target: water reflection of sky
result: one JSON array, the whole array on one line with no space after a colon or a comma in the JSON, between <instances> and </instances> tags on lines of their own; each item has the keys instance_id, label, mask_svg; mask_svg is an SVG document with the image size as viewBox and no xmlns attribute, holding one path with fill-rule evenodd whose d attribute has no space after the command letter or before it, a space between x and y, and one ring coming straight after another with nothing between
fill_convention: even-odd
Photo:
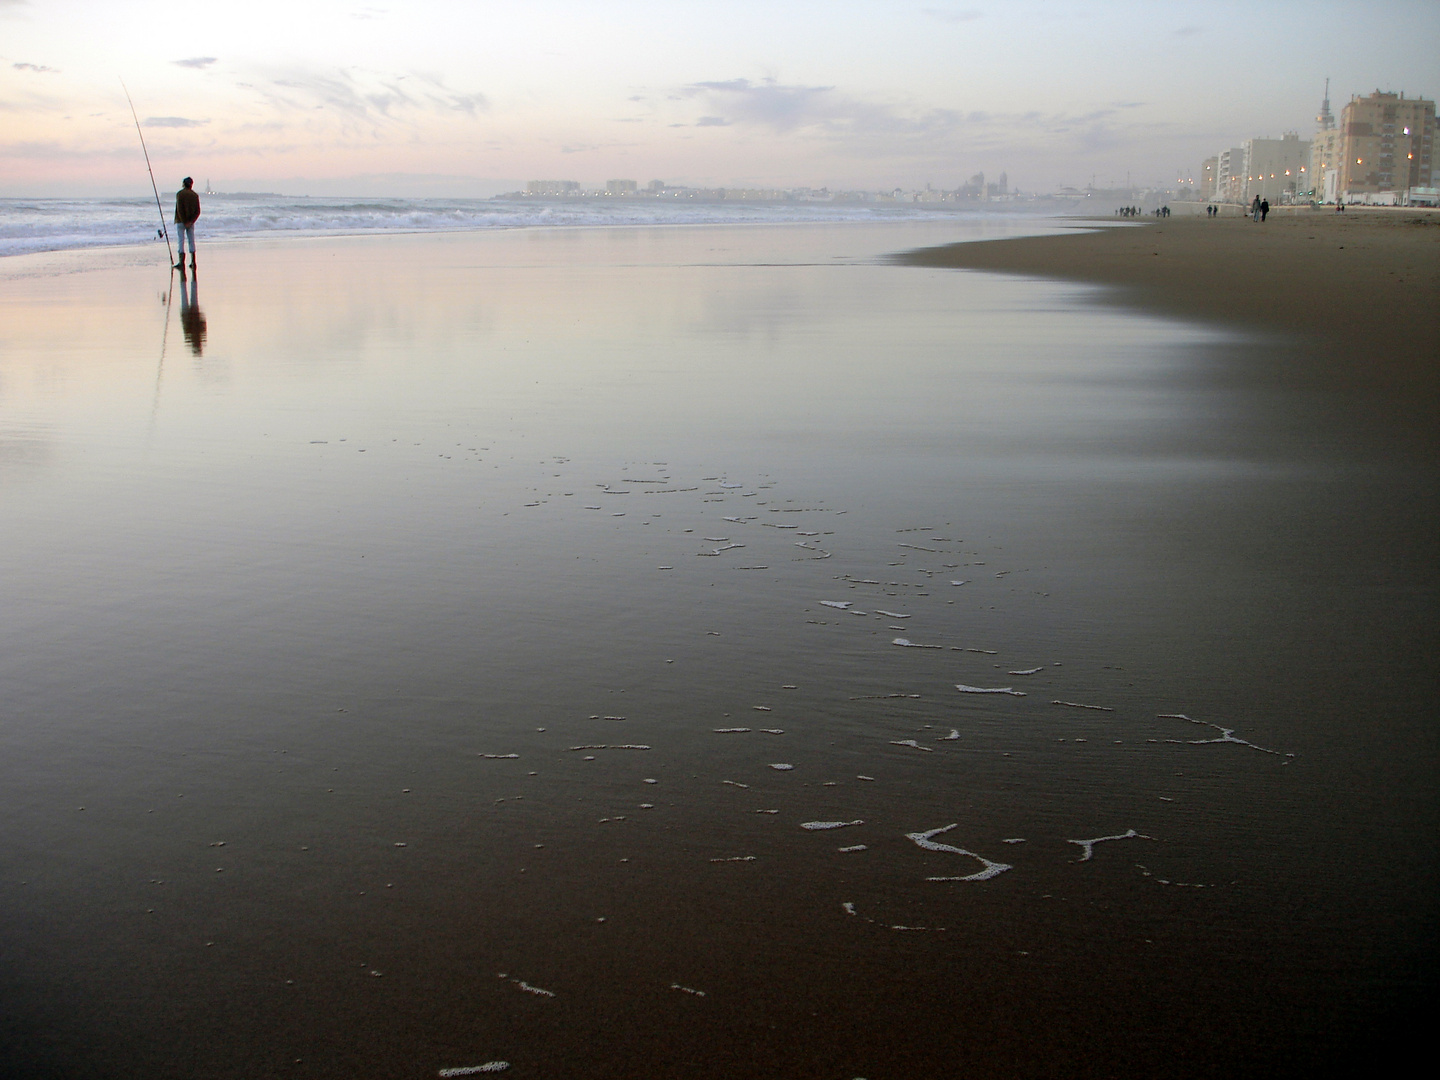
<instances>
[{"instance_id":1,"label":"water reflection of sky","mask_svg":"<svg viewBox=\"0 0 1440 1080\"><path fill-rule=\"evenodd\" d=\"M115 973L73 992L68 1042L87 1046L106 1015L163 1042L193 1033L149 1023L179 1000L250 1004L233 1061L290 1043L291 1009L255 994L265 978L323 986L306 1026L332 1055L364 1027L409 1063L414 1038L432 999L475 1001L475 970L517 972L580 1003L545 1038L616 1028L610 985L705 985L725 1028L764 992L806 1002L804 1022L763 1028L802 1043L816 1004L846 1020L840 1037L894 1061L920 984L948 1002L956 963L1025 1008L1004 1021L1042 1059L1069 1062L1076 1009L1098 1025L1129 1007L1128 986L1195 975L1193 993L1157 996L1152 1045L1201 1047L1194 1014L1245 1030L1274 983L1254 950L1293 928L1291 894L1327 913L1285 952L1320 965L1369 911L1370 840L1348 830L1355 774L1309 761L1364 760L1366 734L1342 718L1377 694L1337 685L1322 625L1384 612L1346 655L1391 663L1394 607L1351 590L1329 517L1334 483L1285 414L1214 380L1212 362L1240 348L1221 334L1087 303L1081 287L885 265L883 253L957 238L954 229L854 228L612 230L221 245L204 254L204 303L159 270L97 256L90 271L8 278L1 293L0 482L0 665L7 738L0 779L15 808L4 853L36 888L12 897L13 920L58 959L26 969L36 986L85 961ZM850 919L866 933L939 923L951 937L887 939L868 969L887 999L856 1003ZM324 973L350 964L355 940L391 984L430 988L383 1001ZM969 858L904 840L939 834L1011 869L985 882L927 882L975 870ZM536 1036L490 1002L479 1007L518 1057ZM1179 714L1222 723L1276 755L1217 743ZM197 979L186 941L224 941L225 965ZM1248 1036L1267 1046L1309 1022L1299 1004ZM1403 673L1389 684L1391 727L1416 721ZM851 820L843 856L799 823ZM575 946L601 915L630 936ZM153 878L182 883L178 907L150 898ZM1074 843L1106 839L1077 878ZM669 1031L687 1024L664 1003L649 1011ZM1044 948L1044 977L1016 958ZM388 883L403 905L368 906ZM150 907L154 938L129 921ZM1026 694L960 694L957 684Z\"/></svg>"}]
</instances>

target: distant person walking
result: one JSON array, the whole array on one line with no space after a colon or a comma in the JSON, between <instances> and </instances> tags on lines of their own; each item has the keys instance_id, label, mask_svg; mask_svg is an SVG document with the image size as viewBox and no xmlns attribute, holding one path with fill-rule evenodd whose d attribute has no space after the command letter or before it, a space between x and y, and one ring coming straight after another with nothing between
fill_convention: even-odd
<instances>
[{"instance_id":1,"label":"distant person walking","mask_svg":"<svg viewBox=\"0 0 1440 1080\"><path fill-rule=\"evenodd\" d=\"M1270 205L1267 199L1261 201L1260 206L1260 221L1263 223L1268 215Z\"/></svg>"},{"instance_id":2,"label":"distant person walking","mask_svg":"<svg viewBox=\"0 0 1440 1080\"><path fill-rule=\"evenodd\" d=\"M177 226L179 253L178 269L184 272L184 259L188 240L191 262L191 271L195 270L195 251L194 224L201 213L199 196L193 189L193 179L187 176L182 182L182 189L176 193L176 202L174 222Z\"/></svg>"}]
</instances>

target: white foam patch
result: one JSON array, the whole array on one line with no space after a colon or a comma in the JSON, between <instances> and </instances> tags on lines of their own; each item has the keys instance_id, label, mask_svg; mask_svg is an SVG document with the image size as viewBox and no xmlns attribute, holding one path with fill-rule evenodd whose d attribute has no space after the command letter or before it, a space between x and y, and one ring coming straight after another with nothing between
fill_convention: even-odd
<instances>
[{"instance_id":1,"label":"white foam patch","mask_svg":"<svg viewBox=\"0 0 1440 1080\"><path fill-rule=\"evenodd\" d=\"M752 731L752 729L747 727L734 727L730 728L713 729L715 733L748 733Z\"/></svg>"},{"instance_id":2,"label":"white foam patch","mask_svg":"<svg viewBox=\"0 0 1440 1080\"><path fill-rule=\"evenodd\" d=\"M515 753L505 754L495 754L484 753L477 755L483 759L502 760L518 759L519 755Z\"/></svg>"},{"instance_id":3,"label":"white foam patch","mask_svg":"<svg viewBox=\"0 0 1440 1080\"><path fill-rule=\"evenodd\" d=\"M898 637L893 639L892 644L897 646L904 647L934 649L940 649L944 647L937 645L916 644L906 638Z\"/></svg>"},{"instance_id":4,"label":"white foam patch","mask_svg":"<svg viewBox=\"0 0 1440 1080\"><path fill-rule=\"evenodd\" d=\"M1067 707L1097 711L1113 712L1114 708L1086 704L1060 700L1053 700L1052 704L1059 705Z\"/></svg>"},{"instance_id":5,"label":"white foam patch","mask_svg":"<svg viewBox=\"0 0 1440 1080\"><path fill-rule=\"evenodd\" d=\"M913 616L909 614L904 614L892 612L877 608L876 610L877 614L896 619L907 619Z\"/></svg>"},{"instance_id":6,"label":"white foam patch","mask_svg":"<svg viewBox=\"0 0 1440 1080\"><path fill-rule=\"evenodd\" d=\"M501 974L501 979L507 979L523 991L538 996L546 998L555 998L556 994L552 991L534 986L523 980L512 978Z\"/></svg>"},{"instance_id":7,"label":"white foam patch","mask_svg":"<svg viewBox=\"0 0 1440 1080\"><path fill-rule=\"evenodd\" d=\"M751 854L746 856L739 856L711 858L709 861L713 863L744 862L756 861L756 857Z\"/></svg>"},{"instance_id":8,"label":"white foam patch","mask_svg":"<svg viewBox=\"0 0 1440 1080\"><path fill-rule=\"evenodd\" d=\"M932 748L927 747L920 744L915 740L911 739L905 740L891 740L889 744L893 745L909 747L926 752L934 752Z\"/></svg>"},{"instance_id":9,"label":"white foam patch","mask_svg":"<svg viewBox=\"0 0 1440 1080\"><path fill-rule=\"evenodd\" d=\"M946 928L940 927L932 928L883 923L879 920L866 916L859 915L853 902L843 902L841 906L848 915L856 916L873 925L883 926L888 929L896 931L908 931L923 932L933 930L943 932Z\"/></svg>"},{"instance_id":10,"label":"white foam patch","mask_svg":"<svg viewBox=\"0 0 1440 1080\"><path fill-rule=\"evenodd\" d=\"M681 985L677 983L673 983L669 985L671 989L686 993L694 996L701 997L707 996L706 992Z\"/></svg>"},{"instance_id":11,"label":"white foam patch","mask_svg":"<svg viewBox=\"0 0 1440 1080\"><path fill-rule=\"evenodd\" d=\"M1007 672L1013 676L1021 676L1032 675L1044 670L1043 666L1028 669L1014 670Z\"/></svg>"},{"instance_id":12,"label":"white foam patch","mask_svg":"<svg viewBox=\"0 0 1440 1080\"><path fill-rule=\"evenodd\" d=\"M964 580L951 580L950 583L953 586L962 586L968 583L968 579Z\"/></svg>"},{"instance_id":13,"label":"white foam patch","mask_svg":"<svg viewBox=\"0 0 1440 1080\"><path fill-rule=\"evenodd\" d=\"M458 1077L506 1071L510 1068L510 1063L505 1061L492 1061L481 1065L440 1069L437 1076L444 1078Z\"/></svg>"},{"instance_id":14,"label":"white foam patch","mask_svg":"<svg viewBox=\"0 0 1440 1080\"><path fill-rule=\"evenodd\" d=\"M955 684L957 690L962 693L977 694L1001 694L1013 696L1027 696L1025 692L1017 691L1010 687L996 687L990 688L974 686L963 684Z\"/></svg>"},{"instance_id":15,"label":"white foam patch","mask_svg":"<svg viewBox=\"0 0 1440 1080\"><path fill-rule=\"evenodd\" d=\"M860 844L837 848L837 850L842 853L852 853L867 850L867 845Z\"/></svg>"},{"instance_id":16,"label":"white foam patch","mask_svg":"<svg viewBox=\"0 0 1440 1080\"><path fill-rule=\"evenodd\" d=\"M990 860L971 851L935 841L933 837L947 832L958 827L958 822L950 825L926 831L904 834L924 850L953 853L976 859L983 864L983 869L971 875L957 876L937 876L927 877L926 881L983 881L991 879L1012 868L1010 865Z\"/></svg>"},{"instance_id":17,"label":"white foam patch","mask_svg":"<svg viewBox=\"0 0 1440 1080\"><path fill-rule=\"evenodd\" d=\"M769 767L778 771L790 771L794 769L793 764L783 763L772 763Z\"/></svg>"},{"instance_id":18,"label":"white foam patch","mask_svg":"<svg viewBox=\"0 0 1440 1080\"><path fill-rule=\"evenodd\" d=\"M568 748L571 751L606 749L629 750L649 750L653 748L649 745L637 744L594 744L590 745L575 746Z\"/></svg>"},{"instance_id":19,"label":"white foam patch","mask_svg":"<svg viewBox=\"0 0 1440 1080\"><path fill-rule=\"evenodd\" d=\"M939 741L958 741L961 737L957 729L952 729L949 735L941 737Z\"/></svg>"},{"instance_id":20,"label":"white foam patch","mask_svg":"<svg viewBox=\"0 0 1440 1080\"><path fill-rule=\"evenodd\" d=\"M1093 849L1095 844L1103 842L1114 841L1134 838L1154 840L1154 838L1137 832L1132 828L1121 834L1106 836L1085 840L1067 840L1067 842L1083 847L1084 853L1078 861L1082 862L1091 860L1093 856Z\"/></svg>"},{"instance_id":21,"label":"white foam patch","mask_svg":"<svg viewBox=\"0 0 1440 1080\"><path fill-rule=\"evenodd\" d=\"M784 735L784 729L758 729L760 732L775 735Z\"/></svg>"},{"instance_id":22,"label":"white foam patch","mask_svg":"<svg viewBox=\"0 0 1440 1080\"><path fill-rule=\"evenodd\" d=\"M1183 714L1158 714L1160 718L1182 719L1198 725L1210 727L1220 732L1220 736L1215 738L1195 740L1187 740L1192 745L1202 745L1227 742L1247 746L1265 753L1280 756L1279 752L1266 748L1245 740L1234 737L1233 733L1235 729L1223 727L1217 724L1193 719Z\"/></svg>"},{"instance_id":23,"label":"white foam patch","mask_svg":"<svg viewBox=\"0 0 1440 1080\"><path fill-rule=\"evenodd\" d=\"M800 824L800 828L811 831L829 830L847 827L863 825L863 820L858 819L851 821L813 821Z\"/></svg>"},{"instance_id":24,"label":"white foam patch","mask_svg":"<svg viewBox=\"0 0 1440 1080\"><path fill-rule=\"evenodd\" d=\"M852 602L829 601L823 600L818 602L822 605L841 610L849 609L852 605Z\"/></svg>"}]
</instances>

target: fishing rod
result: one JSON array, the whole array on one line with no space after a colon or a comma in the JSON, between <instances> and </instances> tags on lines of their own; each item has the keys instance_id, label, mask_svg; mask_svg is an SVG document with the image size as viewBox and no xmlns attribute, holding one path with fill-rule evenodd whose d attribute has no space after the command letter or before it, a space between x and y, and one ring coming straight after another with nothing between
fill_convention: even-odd
<instances>
[{"instance_id":1,"label":"fishing rod","mask_svg":"<svg viewBox=\"0 0 1440 1080\"><path fill-rule=\"evenodd\" d=\"M150 161L138 118L133 102L121 78L122 89L125 93L130 106L142 147L156 200L157 208L162 224L162 233L165 239L172 269L174 265L173 251L170 244L167 225Z\"/></svg>"}]
</instances>

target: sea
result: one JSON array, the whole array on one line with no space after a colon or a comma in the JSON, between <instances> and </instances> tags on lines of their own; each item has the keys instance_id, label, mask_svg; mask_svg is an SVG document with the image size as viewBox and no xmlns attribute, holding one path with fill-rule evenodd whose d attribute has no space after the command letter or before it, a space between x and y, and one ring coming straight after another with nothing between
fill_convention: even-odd
<instances>
[{"instance_id":1,"label":"sea","mask_svg":"<svg viewBox=\"0 0 1440 1080\"><path fill-rule=\"evenodd\" d=\"M351 234L451 232L539 227L593 227L686 225L941 221L988 212L934 204L873 204L838 202L737 202L650 198L503 199L383 198L328 198L258 193L204 193L198 235L204 241ZM163 243L161 216L171 232L172 205L161 214L153 198L36 199L4 198L0 200L0 256L78 249ZM987 216L1015 215L1015 204L1000 204L1006 208Z\"/></svg>"}]
</instances>

